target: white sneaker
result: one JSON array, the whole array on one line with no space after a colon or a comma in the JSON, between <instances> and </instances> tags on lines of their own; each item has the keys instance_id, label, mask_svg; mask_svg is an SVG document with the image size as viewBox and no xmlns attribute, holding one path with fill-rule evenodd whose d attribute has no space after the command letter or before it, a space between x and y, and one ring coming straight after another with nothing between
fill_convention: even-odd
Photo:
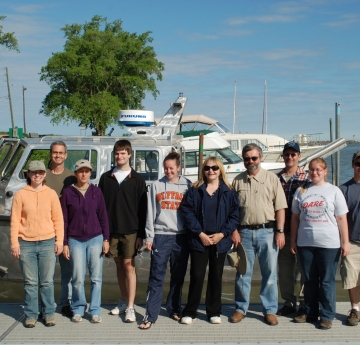
<instances>
[{"instance_id":1,"label":"white sneaker","mask_svg":"<svg viewBox=\"0 0 360 345\"><path fill-rule=\"evenodd\" d=\"M110 311L110 314L113 315L117 315L125 313L125 312L127 308L127 303L125 301L121 300L120 300L117 306Z\"/></svg>"},{"instance_id":2,"label":"white sneaker","mask_svg":"<svg viewBox=\"0 0 360 345\"><path fill-rule=\"evenodd\" d=\"M135 322L136 320L135 309L131 307L129 307L126 309L125 316L125 322Z\"/></svg>"},{"instance_id":3,"label":"white sneaker","mask_svg":"<svg viewBox=\"0 0 360 345\"><path fill-rule=\"evenodd\" d=\"M182 323L180 324L191 324L193 320L192 318L188 316L184 316L185 317L182 317L180 322Z\"/></svg>"},{"instance_id":4,"label":"white sneaker","mask_svg":"<svg viewBox=\"0 0 360 345\"><path fill-rule=\"evenodd\" d=\"M93 315L91 319L91 323L101 323L102 321L102 317L99 315Z\"/></svg>"},{"instance_id":5,"label":"white sneaker","mask_svg":"<svg viewBox=\"0 0 360 345\"><path fill-rule=\"evenodd\" d=\"M72 320L73 322L77 323L82 321L82 316L78 314L74 314L76 315L73 315Z\"/></svg>"},{"instance_id":6,"label":"white sneaker","mask_svg":"<svg viewBox=\"0 0 360 345\"><path fill-rule=\"evenodd\" d=\"M210 323L213 324L221 324L221 317L218 316L214 316L210 318Z\"/></svg>"}]
</instances>

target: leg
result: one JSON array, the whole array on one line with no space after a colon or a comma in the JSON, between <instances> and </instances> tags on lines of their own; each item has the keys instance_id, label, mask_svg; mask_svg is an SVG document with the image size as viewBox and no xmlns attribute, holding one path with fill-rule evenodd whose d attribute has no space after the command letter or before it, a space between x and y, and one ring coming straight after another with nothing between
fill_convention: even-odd
<instances>
[{"instance_id":1,"label":"leg","mask_svg":"<svg viewBox=\"0 0 360 345\"><path fill-rule=\"evenodd\" d=\"M190 282L188 296L188 301L183 311L183 317L186 316L194 318L197 316L197 310L200 303L203 285L206 272L206 267L208 262L209 254L209 247L205 247L205 251L201 252L193 250L190 250L191 263L190 274Z\"/></svg>"},{"instance_id":2,"label":"leg","mask_svg":"<svg viewBox=\"0 0 360 345\"><path fill-rule=\"evenodd\" d=\"M253 240L254 230L244 229L240 232L242 244L244 248L246 254L247 260L247 270L245 275L240 275L237 271L235 279L235 310L245 315L248 309L250 301L251 281L253 272L253 268L255 259L255 249L253 245Z\"/></svg>"},{"instance_id":3,"label":"leg","mask_svg":"<svg viewBox=\"0 0 360 345\"><path fill-rule=\"evenodd\" d=\"M175 236L175 242L172 249L170 256L170 272L171 276L170 281L170 289L167 298L166 305L166 309L170 317L175 314L180 315L181 311L182 287L183 287L184 279L187 270L189 254L189 251L187 243L187 234L181 234Z\"/></svg>"},{"instance_id":4,"label":"leg","mask_svg":"<svg viewBox=\"0 0 360 345\"><path fill-rule=\"evenodd\" d=\"M69 306L72 298L72 286L71 282L72 274L72 269L71 265L70 260L67 260L62 254L59 255L59 260L61 275L61 288L59 300L59 304L63 306Z\"/></svg>"},{"instance_id":5,"label":"leg","mask_svg":"<svg viewBox=\"0 0 360 345\"><path fill-rule=\"evenodd\" d=\"M87 305L84 286L86 269L86 241L80 241L73 238L69 238L70 260L73 272L72 275L72 298L71 309L73 313L79 315L83 316Z\"/></svg>"},{"instance_id":6,"label":"leg","mask_svg":"<svg viewBox=\"0 0 360 345\"><path fill-rule=\"evenodd\" d=\"M87 259L87 264L89 269L89 273L91 285L91 299L89 308L88 313L92 316L96 315L101 316L102 312L101 307L101 300L102 280L103 258L102 254L103 234L91 239L92 240L87 241L87 247L86 251Z\"/></svg>"},{"instance_id":7,"label":"leg","mask_svg":"<svg viewBox=\"0 0 360 345\"><path fill-rule=\"evenodd\" d=\"M20 265L24 280L24 293L25 299L24 312L27 319L33 319L37 320L38 316L38 278L39 274L38 269L37 246L37 242L24 241L19 239L20 244L20 248L21 254L19 260Z\"/></svg>"},{"instance_id":8,"label":"leg","mask_svg":"<svg viewBox=\"0 0 360 345\"><path fill-rule=\"evenodd\" d=\"M114 259L115 265L116 263L117 277L118 283L121 295L123 300L128 304L129 297L128 296L126 288L125 279L126 279L125 274L123 267L123 259L120 257L115 257Z\"/></svg>"},{"instance_id":9,"label":"leg","mask_svg":"<svg viewBox=\"0 0 360 345\"><path fill-rule=\"evenodd\" d=\"M302 267L301 266L300 261L298 255L296 255L296 264L297 270L300 275L300 288L298 296L299 306L299 311L304 310L304 304L305 306L304 297L304 285L305 279Z\"/></svg>"},{"instance_id":10,"label":"leg","mask_svg":"<svg viewBox=\"0 0 360 345\"><path fill-rule=\"evenodd\" d=\"M359 307L359 300L360 286L357 286L351 289L348 289L349 297L351 304L352 308L357 307Z\"/></svg>"}]
</instances>

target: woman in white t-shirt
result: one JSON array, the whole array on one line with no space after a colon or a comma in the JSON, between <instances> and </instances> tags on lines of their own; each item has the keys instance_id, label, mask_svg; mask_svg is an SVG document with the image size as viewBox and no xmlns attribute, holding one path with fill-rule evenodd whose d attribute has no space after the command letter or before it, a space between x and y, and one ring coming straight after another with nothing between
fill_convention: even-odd
<instances>
[{"instance_id":1,"label":"woman in white t-shirt","mask_svg":"<svg viewBox=\"0 0 360 345\"><path fill-rule=\"evenodd\" d=\"M293 253L298 255L305 277L304 289L305 307L305 314L299 315L294 318L295 323L312 322L317 321L320 315L320 329L330 329L336 312L336 289L335 276L340 254L344 256L349 254L348 228L346 215L348 211L345 199L339 188L325 181L328 172L326 162L321 157L311 160L309 167L311 182L298 188L294 196L292 206L291 233L291 249Z\"/></svg>"}]
</instances>

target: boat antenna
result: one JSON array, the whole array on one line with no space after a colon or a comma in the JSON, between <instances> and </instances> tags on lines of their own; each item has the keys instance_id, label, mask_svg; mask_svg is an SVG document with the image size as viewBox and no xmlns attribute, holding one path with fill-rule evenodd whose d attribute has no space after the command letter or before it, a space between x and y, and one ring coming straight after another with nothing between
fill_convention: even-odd
<instances>
[{"instance_id":1,"label":"boat antenna","mask_svg":"<svg viewBox=\"0 0 360 345\"><path fill-rule=\"evenodd\" d=\"M265 79L264 86L264 98L263 113L262 130L262 134L267 134L268 130L267 125L268 120L267 115L268 117L267 110L267 84Z\"/></svg>"},{"instance_id":2,"label":"boat antenna","mask_svg":"<svg viewBox=\"0 0 360 345\"><path fill-rule=\"evenodd\" d=\"M234 91L234 110L233 127L233 134L235 134L235 130L238 130L238 123L237 112L236 95L236 87L237 85L235 80Z\"/></svg>"}]
</instances>

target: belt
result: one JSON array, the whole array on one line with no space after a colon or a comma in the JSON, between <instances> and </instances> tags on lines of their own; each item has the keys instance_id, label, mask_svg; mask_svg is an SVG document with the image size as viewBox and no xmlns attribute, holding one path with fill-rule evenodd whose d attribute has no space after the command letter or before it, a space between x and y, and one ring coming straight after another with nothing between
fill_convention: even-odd
<instances>
[{"instance_id":1,"label":"belt","mask_svg":"<svg viewBox=\"0 0 360 345\"><path fill-rule=\"evenodd\" d=\"M241 231L243 229L247 229L256 230L262 228L275 228L276 224L275 221L271 221L266 223L261 224L245 225L241 225L240 227Z\"/></svg>"}]
</instances>

